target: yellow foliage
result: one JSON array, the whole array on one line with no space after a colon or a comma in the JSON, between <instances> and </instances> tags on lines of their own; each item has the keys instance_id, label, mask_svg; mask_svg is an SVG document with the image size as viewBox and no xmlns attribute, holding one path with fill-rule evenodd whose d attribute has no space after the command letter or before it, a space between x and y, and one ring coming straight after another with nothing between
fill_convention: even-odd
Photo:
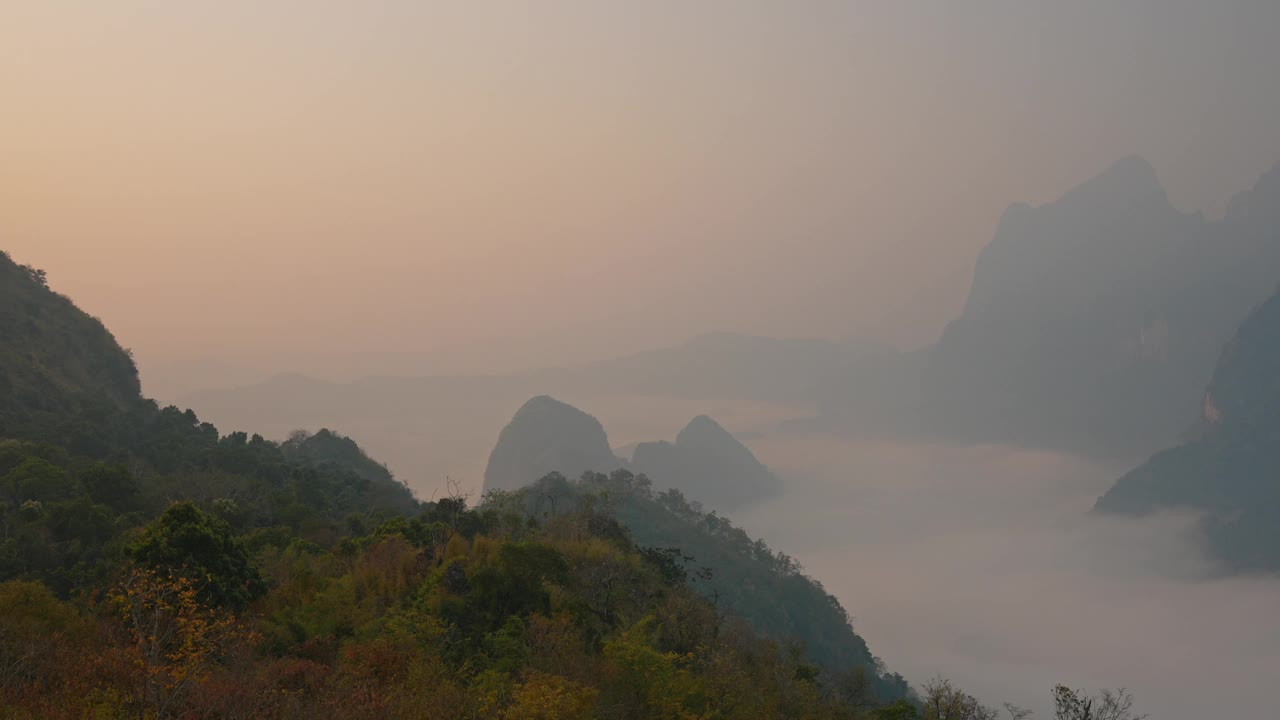
<instances>
[{"instance_id":1,"label":"yellow foliage","mask_svg":"<svg viewBox=\"0 0 1280 720\"><path fill-rule=\"evenodd\" d=\"M449 540L444 551L444 560L447 561L457 558L463 558L467 557L471 549L471 545L466 538L459 534L455 534Z\"/></svg>"},{"instance_id":2,"label":"yellow foliage","mask_svg":"<svg viewBox=\"0 0 1280 720\"><path fill-rule=\"evenodd\" d=\"M249 639L251 634L229 612L206 605L199 599L199 588L194 578L178 573L161 573L148 569L135 569L106 597L114 608L128 637L134 675L143 704L151 707L157 717L163 717L171 704L209 664L235 641Z\"/></svg>"},{"instance_id":3,"label":"yellow foliage","mask_svg":"<svg viewBox=\"0 0 1280 720\"><path fill-rule=\"evenodd\" d=\"M504 720L589 720L598 692L594 689L555 675L532 672L515 689L513 703L499 716Z\"/></svg>"},{"instance_id":4,"label":"yellow foliage","mask_svg":"<svg viewBox=\"0 0 1280 720\"><path fill-rule=\"evenodd\" d=\"M663 653L653 647L648 639L653 618L646 618L604 645L604 656L610 662L618 689L632 705L645 708L650 717L666 720L694 720L701 716L693 708L704 693L699 680L685 667L694 657L670 652Z\"/></svg>"},{"instance_id":5,"label":"yellow foliage","mask_svg":"<svg viewBox=\"0 0 1280 720\"><path fill-rule=\"evenodd\" d=\"M477 536L471 550L471 557L475 562L482 563L488 563L495 560L502 544L501 540L496 539L485 536Z\"/></svg>"},{"instance_id":6,"label":"yellow foliage","mask_svg":"<svg viewBox=\"0 0 1280 720\"><path fill-rule=\"evenodd\" d=\"M361 597L370 596L376 598L379 609L387 608L415 584L425 568L425 563L421 562L421 551L415 548L400 536L392 536L366 548L353 568L354 578Z\"/></svg>"}]
</instances>

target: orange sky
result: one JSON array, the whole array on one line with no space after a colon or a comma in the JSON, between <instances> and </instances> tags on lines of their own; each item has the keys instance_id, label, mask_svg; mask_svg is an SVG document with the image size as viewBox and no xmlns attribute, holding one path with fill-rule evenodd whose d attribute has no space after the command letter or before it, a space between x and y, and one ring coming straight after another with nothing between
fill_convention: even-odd
<instances>
[{"instance_id":1,"label":"orange sky","mask_svg":"<svg viewBox=\"0 0 1280 720\"><path fill-rule=\"evenodd\" d=\"M1013 2L719 2L379 3L283 2L50 2L0 4L0 244L19 260L46 268L54 285L108 323L146 366L198 358L271 369L363 370L331 359L358 353L407 353L439 360L428 369L513 367L655 346L711 329L787 335L871 336L906 345L928 342L960 305L975 255L1009 201L1044 202L1123 155L1140 152L1156 166L1179 206L1216 211L1280 157L1280 89L1267 71L1280 63L1269 31L1278 16L1273 3L1100 2L1061 4Z\"/></svg>"}]
</instances>

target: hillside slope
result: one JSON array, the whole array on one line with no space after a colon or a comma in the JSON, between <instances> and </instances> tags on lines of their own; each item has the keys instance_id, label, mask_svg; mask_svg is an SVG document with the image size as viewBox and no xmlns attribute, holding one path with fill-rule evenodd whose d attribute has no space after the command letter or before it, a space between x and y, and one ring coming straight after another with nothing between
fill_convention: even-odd
<instances>
[{"instance_id":1,"label":"hillside slope","mask_svg":"<svg viewBox=\"0 0 1280 720\"><path fill-rule=\"evenodd\" d=\"M575 507L600 507L617 516L637 544L651 554L665 555L683 570L694 589L722 612L742 618L759 634L780 642L798 642L806 656L832 678L860 673L872 683L878 697L888 699L906 696L908 688L902 677L887 671L852 626L848 612L817 581L805 575L796 560L772 550L763 540L753 539L722 516L693 507L679 490L656 492L647 477L620 470L609 474L587 473L579 481L570 481L555 472L518 493L519 504L532 515L545 518Z\"/></svg>"},{"instance_id":2,"label":"hillside slope","mask_svg":"<svg viewBox=\"0 0 1280 720\"><path fill-rule=\"evenodd\" d=\"M420 506L406 486L361 451L354 441L326 430L282 445L240 431L224 435L190 411L160 407L142 397L134 364L102 325L46 286L43 274L0 255L0 328L4 331L0 354L0 501L0 581L12 578L40 579L63 594L100 578L131 532L171 502L190 500L246 533L260 533L264 544L298 535L310 541L331 542L346 531L350 514L372 519L388 514L416 512Z\"/></svg>"},{"instance_id":3,"label":"hillside slope","mask_svg":"<svg viewBox=\"0 0 1280 720\"><path fill-rule=\"evenodd\" d=\"M14 262L6 253L0 252L0 353L0 437L46 438L70 436L73 442L87 442L83 428L74 427L76 423L100 421L110 414L135 410L141 403L140 384L133 360L100 321L80 311L69 299L48 288L43 272Z\"/></svg>"}]
</instances>

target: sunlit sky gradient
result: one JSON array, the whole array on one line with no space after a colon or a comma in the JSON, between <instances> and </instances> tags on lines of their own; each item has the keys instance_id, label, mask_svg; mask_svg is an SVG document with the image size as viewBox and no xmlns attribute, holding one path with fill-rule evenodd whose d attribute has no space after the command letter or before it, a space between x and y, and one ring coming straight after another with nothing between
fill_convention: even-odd
<instances>
[{"instance_id":1,"label":"sunlit sky gradient","mask_svg":"<svg viewBox=\"0 0 1280 720\"><path fill-rule=\"evenodd\" d=\"M1280 4L1270 0L871 2L293 2L0 2L0 244L19 260L46 268L54 285L108 323L146 366L200 357L258 367L340 372L378 370L336 358L362 352L411 354L424 372L450 368L492 369L617 354L717 329L783 335L868 336L907 346L927 342L959 308L974 260L1008 202L1045 202L1124 155L1138 152L1152 161L1179 207L1215 213L1280 158Z\"/></svg>"}]
</instances>

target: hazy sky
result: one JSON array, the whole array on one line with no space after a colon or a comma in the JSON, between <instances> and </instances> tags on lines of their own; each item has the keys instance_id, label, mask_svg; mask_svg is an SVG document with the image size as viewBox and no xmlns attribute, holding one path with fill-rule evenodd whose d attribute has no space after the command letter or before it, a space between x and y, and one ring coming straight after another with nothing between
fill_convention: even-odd
<instances>
[{"instance_id":1,"label":"hazy sky","mask_svg":"<svg viewBox=\"0 0 1280 720\"><path fill-rule=\"evenodd\" d=\"M1179 207L1221 213L1227 199L1280 159L1280 4L1270 0L871 2L319 2L80 2L0 0L0 248L48 270L53 283L107 323L148 364L200 356L259 367L311 362L358 351L438 355L454 366L503 367L651 347L711 329L790 335L873 336L908 345L929 341L959 307L974 259L1009 201L1045 202L1127 153L1141 153L1154 164Z\"/></svg>"}]
</instances>

